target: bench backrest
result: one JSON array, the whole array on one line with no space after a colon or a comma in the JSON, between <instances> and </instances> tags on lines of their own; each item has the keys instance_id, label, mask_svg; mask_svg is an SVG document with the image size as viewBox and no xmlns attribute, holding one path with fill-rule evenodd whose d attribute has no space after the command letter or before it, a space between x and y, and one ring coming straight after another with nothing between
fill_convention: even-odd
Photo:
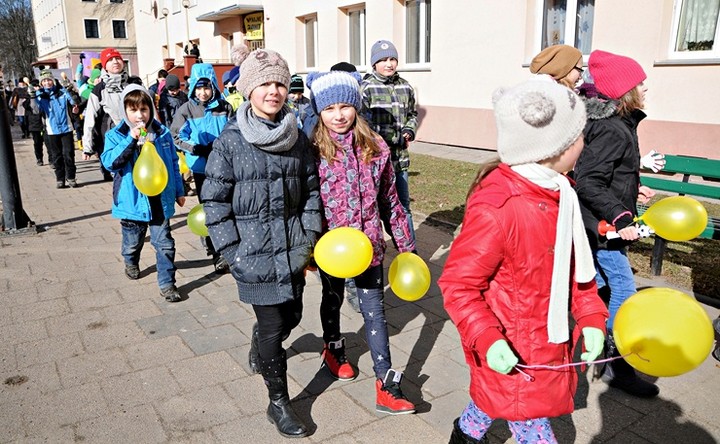
<instances>
[{"instance_id":1,"label":"bench backrest","mask_svg":"<svg viewBox=\"0 0 720 444\"><path fill-rule=\"evenodd\" d=\"M720 160L676 155L665 155L666 164L661 174L643 175L641 179L641 183L655 190L660 190L709 198L720 199L720 185L712 182L720 182ZM701 177L710 183L688 183L687 181L690 176ZM668 173L685 175L682 181L665 177Z\"/></svg>"},{"instance_id":2,"label":"bench backrest","mask_svg":"<svg viewBox=\"0 0 720 444\"><path fill-rule=\"evenodd\" d=\"M665 155L666 164L663 171L682 174L686 174L694 176L701 176L705 178L716 179L720 179L720 160L711 159L688 156L674 155Z\"/></svg>"}]
</instances>

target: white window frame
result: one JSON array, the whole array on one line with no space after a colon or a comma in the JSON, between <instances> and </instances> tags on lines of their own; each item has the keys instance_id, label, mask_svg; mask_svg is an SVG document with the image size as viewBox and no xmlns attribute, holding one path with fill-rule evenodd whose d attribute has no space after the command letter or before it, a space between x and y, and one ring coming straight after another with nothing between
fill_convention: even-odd
<instances>
[{"instance_id":1,"label":"white window frame","mask_svg":"<svg viewBox=\"0 0 720 444\"><path fill-rule=\"evenodd\" d=\"M118 39L118 40L122 39L124 40L128 39L128 30L127 21L124 19L111 19L111 23L113 39ZM115 34L115 29L114 22L123 22L125 30L125 37L117 37Z\"/></svg>"},{"instance_id":2,"label":"white window frame","mask_svg":"<svg viewBox=\"0 0 720 444\"><path fill-rule=\"evenodd\" d=\"M678 51L675 49L677 44L683 3L684 0L675 0L673 7L673 18L672 29L668 49L668 58L678 60L714 59L720 58L720 12L718 16L715 33L713 49L700 51Z\"/></svg>"},{"instance_id":3,"label":"white window frame","mask_svg":"<svg viewBox=\"0 0 720 444\"><path fill-rule=\"evenodd\" d=\"M560 44L575 46L577 19L577 6L578 0L566 0L564 39ZM539 53L543 49L543 36L546 31L543 25L545 10L545 0L537 0L536 5L536 24L535 28L537 29L535 46L534 50L534 54ZM586 61L590 53L583 53L584 58ZM594 33L594 20L593 18L593 35Z\"/></svg>"},{"instance_id":4,"label":"white window frame","mask_svg":"<svg viewBox=\"0 0 720 444\"><path fill-rule=\"evenodd\" d=\"M86 39L98 39L102 37L101 31L100 28L100 20L96 18L83 18L83 34ZM86 28L85 23L88 20L94 20L97 24L98 36L96 37L88 37Z\"/></svg>"},{"instance_id":5,"label":"white window frame","mask_svg":"<svg viewBox=\"0 0 720 444\"><path fill-rule=\"evenodd\" d=\"M404 15L403 22L405 26L405 64L414 67L430 67L430 61L426 60L427 46L425 35L418 35L417 37L419 42L418 57L418 62L408 62L407 37L408 26L407 15L407 6L408 0L403 1L404 9ZM419 17L418 30L422 31L425 27L427 20L426 0L413 0L418 2L419 12ZM426 30L426 32L430 32L430 30Z\"/></svg>"},{"instance_id":6,"label":"white window frame","mask_svg":"<svg viewBox=\"0 0 720 444\"><path fill-rule=\"evenodd\" d=\"M303 18L303 27L304 59L305 67L309 69L319 67L319 49L318 45L319 41L318 34L318 19L316 15L308 16ZM312 65L308 63L309 50L307 38L308 34L308 26L312 26L313 36L313 54L314 62Z\"/></svg>"},{"instance_id":7,"label":"white window frame","mask_svg":"<svg viewBox=\"0 0 720 444\"><path fill-rule=\"evenodd\" d=\"M365 70L367 66L367 46L366 23L366 10L365 3L357 7L349 8L346 12L348 23L348 61L356 66L357 70L361 72ZM352 60L352 42L351 38L353 26L351 14L354 13L359 13L359 48L359 54L360 60L356 61Z\"/></svg>"}]
</instances>

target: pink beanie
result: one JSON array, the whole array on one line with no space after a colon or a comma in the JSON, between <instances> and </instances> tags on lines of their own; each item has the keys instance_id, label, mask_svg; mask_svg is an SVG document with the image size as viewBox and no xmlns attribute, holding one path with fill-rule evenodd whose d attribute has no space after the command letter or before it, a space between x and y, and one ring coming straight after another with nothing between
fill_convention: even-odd
<instances>
[{"instance_id":1,"label":"pink beanie","mask_svg":"<svg viewBox=\"0 0 720 444\"><path fill-rule=\"evenodd\" d=\"M588 67L597 90L604 95L614 99L618 99L631 90L646 79L647 77L641 66L634 60L628 57L622 56L599 50L595 50L590 55L588 62Z\"/></svg>"}]
</instances>

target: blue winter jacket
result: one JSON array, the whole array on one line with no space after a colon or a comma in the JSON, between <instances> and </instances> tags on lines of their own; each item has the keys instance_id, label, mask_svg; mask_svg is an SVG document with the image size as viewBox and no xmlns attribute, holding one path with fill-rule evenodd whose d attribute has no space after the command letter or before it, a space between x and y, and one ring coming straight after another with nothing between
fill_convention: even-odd
<instances>
[{"instance_id":1,"label":"blue winter jacket","mask_svg":"<svg viewBox=\"0 0 720 444\"><path fill-rule=\"evenodd\" d=\"M132 172L140 152L141 147L130 133L131 126L126 116L122 123L114 127L106 133L104 151L101 156L101 160L105 168L114 173L112 214L115 218L149 222L152 218L149 198L137 189L133 180ZM183 181L179 171L178 158L172 135L166 127L154 119L154 107L151 107L151 122L148 126L148 134L154 134L155 138L153 142L168 171L168 182L166 187L160 194L164 217L167 220L175 214L175 199L184 195ZM130 84L122 91L122 101L129 92L136 90L141 90L149 95L148 91L140 85Z\"/></svg>"},{"instance_id":2,"label":"blue winter jacket","mask_svg":"<svg viewBox=\"0 0 720 444\"><path fill-rule=\"evenodd\" d=\"M42 89L36 92L35 100L38 109L45 116L45 126L48 135L59 135L74 131L69 116L69 108L76 104L72 97L65 89L57 87L57 85L50 89Z\"/></svg>"},{"instance_id":3,"label":"blue winter jacket","mask_svg":"<svg viewBox=\"0 0 720 444\"><path fill-rule=\"evenodd\" d=\"M182 105L175 113L171 127L171 131L175 139L176 146L186 152L186 161L190 169L195 172L204 174L207 160L212 144L222 131L229 119L234 113L231 106L222 98L215 73L211 64L201 63L192 66L191 75L189 81L189 101ZM209 79L213 88L213 96L207 103L200 102L195 95L195 89L198 82L202 78Z\"/></svg>"}]
</instances>

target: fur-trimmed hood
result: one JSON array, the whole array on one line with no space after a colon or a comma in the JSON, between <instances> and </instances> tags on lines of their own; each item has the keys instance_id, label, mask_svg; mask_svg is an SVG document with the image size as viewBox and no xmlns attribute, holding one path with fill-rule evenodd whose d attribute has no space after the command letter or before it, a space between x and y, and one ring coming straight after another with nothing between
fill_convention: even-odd
<instances>
[{"instance_id":1,"label":"fur-trimmed hood","mask_svg":"<svg viewBox=\"0 0 720 444\"><path fill-rule=\"evenodd\" d=\"M611 99L605 99L598 97L581 97L586 106L587 119L592 120L600 120L605 119L617 114L619 102Z\"/></svg>"}]
</instances>

